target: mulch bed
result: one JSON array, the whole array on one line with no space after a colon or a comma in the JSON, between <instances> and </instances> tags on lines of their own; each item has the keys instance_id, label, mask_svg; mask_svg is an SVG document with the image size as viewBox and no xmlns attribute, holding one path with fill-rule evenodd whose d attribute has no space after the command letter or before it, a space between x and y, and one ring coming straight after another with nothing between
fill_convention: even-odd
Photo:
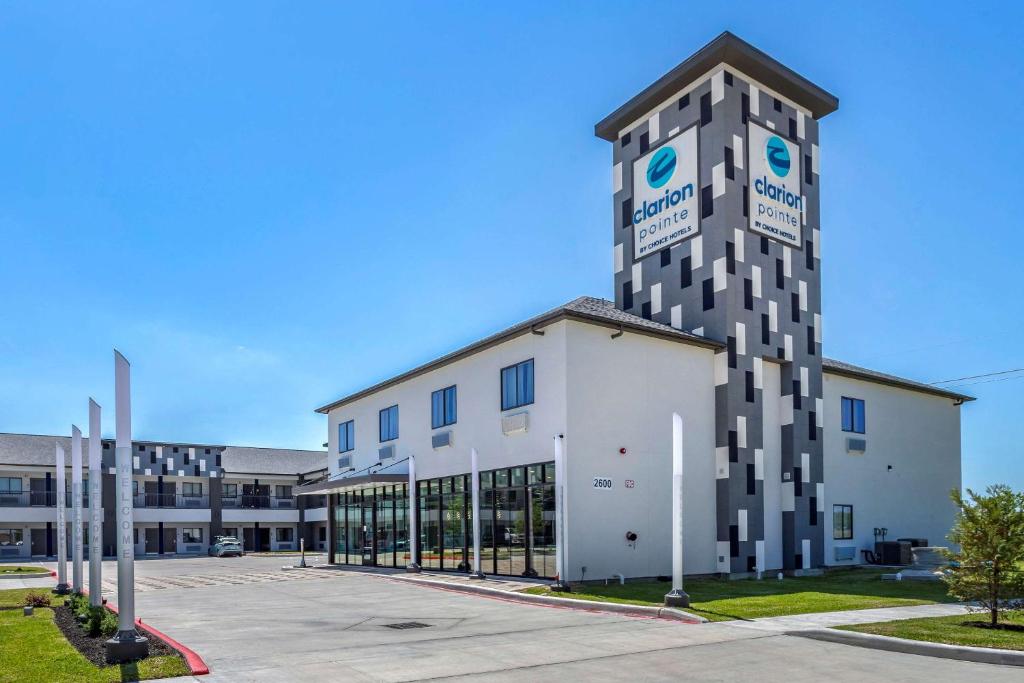
<instances>
[{"instance_id":1,"label":"mulch bed","mask_svg":"<svg viewBox=\"0 0 1024 683\"><path fill-rule=\"evenodd\" d=\"M54 607L55 622L69 642L84 656L95 665L101 667L107 666L105 643L110 637L102 635L91 637L76 619L70 608L61 605ZM160 640L144 633L149 640L149 645L150 656L180 656L178 652L170 647Z\"/></svg>"}]
</instances>

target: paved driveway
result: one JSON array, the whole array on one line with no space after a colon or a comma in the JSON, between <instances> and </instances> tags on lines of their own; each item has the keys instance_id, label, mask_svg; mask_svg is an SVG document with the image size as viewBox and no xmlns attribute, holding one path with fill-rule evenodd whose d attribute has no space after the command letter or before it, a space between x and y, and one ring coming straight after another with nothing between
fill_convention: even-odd
<instances>
[{"instance_id":1,"label":"paved driveway","mask_svg":"<svg viewBox=\"0 0 1024 683\"><path fill-rule=\"evenodd\" d=\"M196 650L207 661L213 673L201 681L394 681L486 677L490 680L661 680L770 682L898 680L928 682L977 680L1024 681L1024 673L1018 669L883 652L791 637L767 631L724 624L691 625L512 603L423 587L366 574L333 571L281 572L279 567L292 559L247 557L152 560L136 563L138 616ZM426 627L391 628L411 621ZM104 572L113 578L113 563L105 563Z\"/></svg>"}]
</instances>

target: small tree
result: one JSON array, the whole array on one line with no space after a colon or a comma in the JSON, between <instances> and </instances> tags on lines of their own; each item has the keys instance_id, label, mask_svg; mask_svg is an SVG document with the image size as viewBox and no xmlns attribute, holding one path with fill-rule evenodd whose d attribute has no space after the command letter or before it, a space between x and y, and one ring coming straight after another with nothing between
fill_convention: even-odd
<instances>
[{"instance_id":1,"label":"small tree","mask_svg":"<svg viewBox=\"0 0 1024 683\"><path fill-rule=\"evenodd\" d=\"M947 556L954 562L945 579L951 595L965 601L977 601L990 615L990 626L997 627L999 611L1007 607L1009 599L1024 597L1024 524L1024 494L1014 492L1004 484L987 487L985 496L968 489L966 498L955 489L951 496L958 509L954 525L948 537L951 542L959 546L959 552L947 551Z\"/></svg>"}]
</instances>

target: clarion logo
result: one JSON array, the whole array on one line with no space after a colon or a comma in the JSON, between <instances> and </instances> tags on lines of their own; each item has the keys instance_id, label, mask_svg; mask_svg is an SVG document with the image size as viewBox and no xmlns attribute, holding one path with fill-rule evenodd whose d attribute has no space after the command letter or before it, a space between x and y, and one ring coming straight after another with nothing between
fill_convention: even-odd
<instances>
[{"instance_id":1,"label":"clarion logo","mask_svg":"<svg viewBox=\"0 0 1024 683\"><path fill-rule=\"evenodd\" d=\"M677 165L677 156L675 150L670 146L666 146L654 154L649 163L646 173L646 177L649 187L656 189L662 187L672 178Z\"/></svg>"},{"instance_id":2,"label":"clarion logo","mask_svg":"<svg viewBox=\"0 0 1024 683\"><path fill-rule=\"evenodd\" d=\"M790 170L791 164L790 154L786 145L778 136L772 136L767 141L765 151L766 156L769 166L776 176L783 178L787 176Z\"/></svg>"}]
</instances>

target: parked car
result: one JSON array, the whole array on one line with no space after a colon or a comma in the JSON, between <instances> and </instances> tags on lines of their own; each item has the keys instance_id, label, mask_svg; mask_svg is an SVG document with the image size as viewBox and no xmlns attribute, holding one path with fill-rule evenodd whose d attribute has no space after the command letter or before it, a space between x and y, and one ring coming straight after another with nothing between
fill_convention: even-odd
<instances>
[{"instance_id":1,"label":"parked car","mask_svg":"<svg viewBox=\"0 0 1024 683\"><path fill-rule=\"evenodd\" d=\"M214 543L210 545L208 552L210 556L222 557L227 556L243 556L244 552L241 544L237 538L225 536L219 536L214 538Z\"/></svg>"}]
</instances>

